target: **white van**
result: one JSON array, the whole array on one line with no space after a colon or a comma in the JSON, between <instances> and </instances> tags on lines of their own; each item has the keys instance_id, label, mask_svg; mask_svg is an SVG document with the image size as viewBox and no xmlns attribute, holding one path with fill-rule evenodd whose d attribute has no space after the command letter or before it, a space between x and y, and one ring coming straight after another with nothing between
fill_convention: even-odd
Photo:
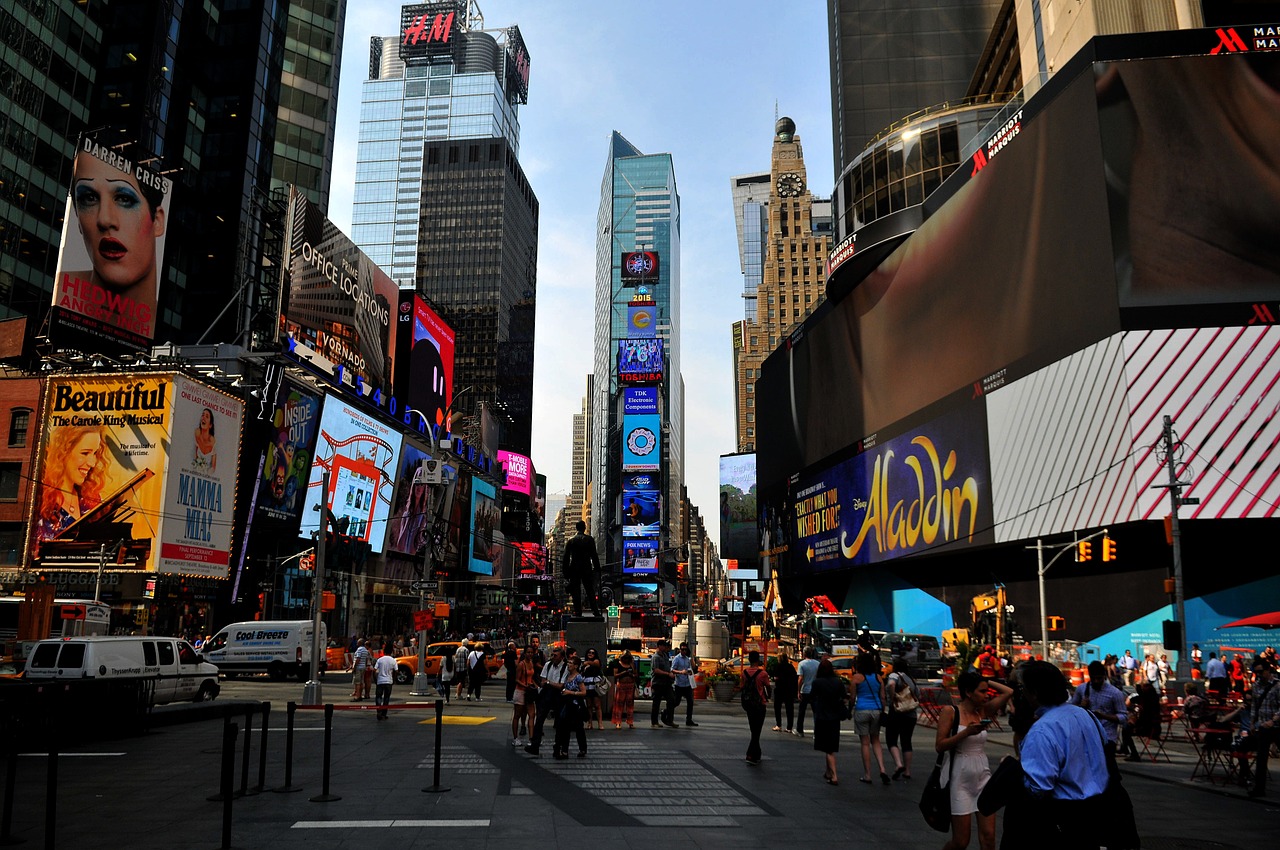
<instances>
[{"instance_id":1,"label":"white van","mask_svg":"<svg viewBox=\"0 0 1280 850\"><path fill-rule=\"evenodd\" d=\"M216 665L223 674L266 673L274 680L279 681L293 674L301 681L308 680L314 623L310 620L292 620L288 621L250 621L234 623L224 628L204 644L201 653L203 659ZM321 622L321 667L323 671L325 660L323 649L327 644L327 629Z\"/></svg>"},{"instance_id":2,"label":"white van","mask_svg":"<svg viewBox=\"0 0 1280 850\"><path fill-rule=\"evenodd\" d=\"M219 691L217 666L203 662L187 641L175 638L152 636L128 636L124 637L72 637L39 641L34 643L26 665L26 677L31 680L54 679L115 679L150 678L155 680L152 705L185 700L202 701L215 699Z\"/></svg>"}]
</instances>

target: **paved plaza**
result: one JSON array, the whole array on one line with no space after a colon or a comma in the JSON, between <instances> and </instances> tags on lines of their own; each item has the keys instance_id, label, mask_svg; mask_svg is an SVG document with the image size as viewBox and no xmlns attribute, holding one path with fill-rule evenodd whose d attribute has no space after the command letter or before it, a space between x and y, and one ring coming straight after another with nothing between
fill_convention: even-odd
<instances>
[{"instance_id":1,"label":"paved plaza","mask_svg":"<svg viewBox=\"0 0 1280 850\"><path fill-rule=\"evenodd\" d=\"M296 722L293 782L300 792L251 794L233 802L230 845L244 849L430 847L510 849L514 846L624 848L673 844L693 848L774 847L797 841L813 846L889 848L941 847L945 837L926 828L915 805L931 763L932 729L919 729L920 758L913 783L861 785L858 740L848 729L841 738L839 787L822 782L823 761L807 739L764 731L764 761L756 768L743 761L748 736L744 715L735 704L698 703L698 728L650 729L645 702L635 731L590 731L587 759L554 760L549 739L536 759L509 744L510 706L501 699L450 704L444 714L440 762L442 793L422 791L434 782L435 709L431 706L395 710L388 721L378 723L368 703L350 703L339 684L325 689L338 706L333 725L330 791L339 801L311 802L322 791L323 712L299 711ZM145 736L67 748L59 759L55 837L57 847L201 848L222 846L224 806L206 799L218 792L222 719L189 719L236 704L228 698L207 706L158 709L157 726ZM1249 802L1239 788L1187 782L1195 757L1175 748L1168 763L1122 764L1146 848L1225 848L1271 846L1280 830L1280 800ZM46 755L33 750L18 757L13 834L33 846L45 845ZM284 783L285 701L299 697L299 685L262 685L255 692L273 690L265 783L268 788ZM248 787L258 784L260 731L254 723ZM989 750L995 760L1009 752L1008 733L994 732ZM234 785L241 786L242 742L238 742Z\"/></svg>"}]
</instances>

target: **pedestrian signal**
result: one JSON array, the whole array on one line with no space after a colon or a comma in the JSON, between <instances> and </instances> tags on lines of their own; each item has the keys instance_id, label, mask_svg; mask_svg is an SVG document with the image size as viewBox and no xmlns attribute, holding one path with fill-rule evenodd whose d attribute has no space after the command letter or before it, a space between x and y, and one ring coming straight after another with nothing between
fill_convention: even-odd
<instances>
[{"instance_id":1,"label":"pedestrian signal","mask_svg":"<svg viewBox=\"0 0 1280 850\"><path fill-rule=\"evenodd\" d=\"M1082 541L1077 544L1077 562L1083 562L1091 560L1092 556L1092 545L1091 541Z\"/></svg>"},{"instance_id":2,"label":"pedestrian signal","mask_svg":"<svg viewBox=\"0 0 1280 850\"><path fill-rule=\"evenodd\" d=\"M1047 631L1060 631L1065 629L1065 619L1060 616L1047 616Z\"/></svg>"}]
</instances>

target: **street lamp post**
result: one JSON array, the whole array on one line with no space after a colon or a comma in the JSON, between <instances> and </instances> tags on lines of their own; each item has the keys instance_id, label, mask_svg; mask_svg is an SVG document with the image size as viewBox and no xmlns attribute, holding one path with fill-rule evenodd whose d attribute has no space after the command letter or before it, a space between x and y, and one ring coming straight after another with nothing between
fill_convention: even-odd
<instances>
[{"instance_id":1,"label":"street lamp post","mask_svg":"<svg viewBox=\"0 0 1280 850\"><path fill-rule=\"evenodd\" d=\"M1039 537L1035 547L1027 547L1036 549L1038 558L1038 581L1040 616L1042 639L1042 659L1049 661L1047 634L1048 629L1046 609L1045 574L1062 555L1076 548L1078 544L1099 537L1107 535L1107 528L1087 536L1067 543L1046 546ZM1044 564L1044 552L1046 548L1055 548L1059 550L1050 560L1048 564ZM998 616L1003 616L1003 612L998 612Z\"/></svg>"},{"instance_id":2,"label":"street lamp post","mask_svg":"<svg viewBox=\"0 0 1280 850\"><path fill-rule=\"evenodd\" d=\"M328 500L330 471L326 468L322 473L321 499L318 508L321 515L316 544L316 559L313 592L313 634L309 669L311 674L310 680L304 684L303 705L319 705L322 701L322 689L319 677L321 642L321 623L324 579L325 573L326 539L329 516Z\"/></svg>"}]
</instances>

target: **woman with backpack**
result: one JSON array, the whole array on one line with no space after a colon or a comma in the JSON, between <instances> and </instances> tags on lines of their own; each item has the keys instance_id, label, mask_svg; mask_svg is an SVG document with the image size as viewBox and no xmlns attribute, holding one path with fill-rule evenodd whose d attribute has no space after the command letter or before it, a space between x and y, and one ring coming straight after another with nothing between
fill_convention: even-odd
<instances>
[{"instance_id":1,"label":"woman with backpack","mask_svg":"<svg viewBox=\"0 0 1280 850\"><path fill-rule=\"evenodd\" d=\"M748 719L751 736L745 759L748 764L754 766L759 765L761 760L760 736L763 728L769 696L768 675L760 663L761 659L758 651L752 650L748 655L748 666L743 672L738 690L742 692L741 702Z\"/></svg>"},{"instance_id":2,"label":"woman with backpack","mask_svg":"<svg viewBox=\"0 0 1280 850\"><path fill-rule=\"evenodd\" d=\"M911 780L912 735L917 722L919 702L919 688L908 673L908 663L903 657L893 659L892 672L885 681L882 694L883 704L890 709L885 723L886 733L885 742L897 768L892 775L893 780Z\"/></svg>"}]
</instances>

